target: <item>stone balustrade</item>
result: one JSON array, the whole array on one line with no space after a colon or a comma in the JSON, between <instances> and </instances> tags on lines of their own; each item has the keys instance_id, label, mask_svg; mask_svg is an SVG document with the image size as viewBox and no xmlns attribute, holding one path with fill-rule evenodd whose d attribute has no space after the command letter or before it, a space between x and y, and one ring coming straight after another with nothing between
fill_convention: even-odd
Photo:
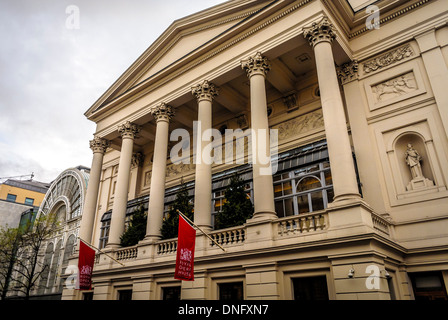
<instances>
[{"instance_id":1,"label":"stone balustrade","mask_svg":"<svg viewBox=\"0 0 448 320\"><path fill-rule=\"evenodd\" d=\"M157 255L175 254L177 249L177 238L173 238L175 239L170 239L159 241L157 244Z\"/></svg>"},{"instance_id":2,"label":"stone balustrade","mask_svg":"<svg viewBox=\"0 0 448 320\"><path fill-rule=\"evenodd\" d=\"M287 236L312 232L322 230L328 228L328 215L325 213L314 213L310 214L291 216L279 219L277 222L278 226L278 235L282 237Z\"/></svg>"},{"instance_id":3,"label":"stone balustrade","mask_svg":"<svg viewBox=\"0 0 448 320\"><path fill-rule=\"evenodd\" d=\"M215 231L210 234L211 238L215 241L222 246L240 244L244 243L246 239L246 228L243 226L239 226L237 227L224 229ZM216 247L216 244L210 240L210 247Z\"/></svg>"},{"instance_id":4,"label":"stone balustrade","mask_svg":"<svg viewBox=\"0 0 448 320\"><path fill-rule=\"evenodd\" d=\"M115 252L116 260L120 261L125 260L132 260L136 258L138 250L137 251L137 246L133 246L131 247L127 247L119 249Z\"/></svg>"},{"instance_id":5,"label":"stone balustrade","mask_svg":"<svg viewBox=\"0 0 448 320\"><path fill-rule=\"evenodd\" d=\"M373 226L375 229L386 234L386 235L390 235L390 223L385 219L377 214L371 213L371 215Z\"/></svg>"},{"instance_id":6,"label":"stone balustrade","mask_svg":"<svg viewBox=\"0 0 448 320\"><path fill-rule=\"evenodd\" d=\"M329 232L329 214L326 209L322 211L300 215L290 216L269 221L263 223L268 229L272 227L273 235L272 241L274 246L277 241L282 242L295 237ZM217 252L212 249L218 248L217 243L221 246L227 248L232 248L232 251L241 251L248 250L257 240L251 239L250 224L212 231L209 235L216 243L205 237L199 231L197 235L196 251L198 256L222 254L222 250ZM131 261L140 258L144 259L148 258L154 261L165 261L166 258L175 259L177 248L177 238L171 238L173 239L161 240L146 244L142 243L131 247L115 249L114 254L117 261ZM391 223L377 214L371 213L372 223L373 229L384 236L390 236ZM153 252L148 257L146 252ZM98 264L99 259L95 260Z\"/></svg>"}]
</instances>

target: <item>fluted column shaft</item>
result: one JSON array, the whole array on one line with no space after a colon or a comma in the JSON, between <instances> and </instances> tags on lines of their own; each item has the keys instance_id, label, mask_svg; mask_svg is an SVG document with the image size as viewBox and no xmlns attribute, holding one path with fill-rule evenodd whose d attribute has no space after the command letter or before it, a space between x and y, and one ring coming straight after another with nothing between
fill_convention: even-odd
<instances>
[{"instance_id":1,"label":"fluted column shaft","mask_svg":"<svg viewBox=\"0 0 448 320\"><path fill-rule=\"evenodd\" d=\"M324 123L331 167L332 177L334 192L334 202L343 200L356 199L360 198L351 147L346 123L346 119L336 71L332 49L332 42L336 37L332 25L328 22L327 18L323 18L320 22L314 24L310 27L304 29L304 35L314 49L318 80L321 99Z\"/></svg>"},{"instance_id":2,"label":"fluted column shaft","mask_svg":"<svg viewBox=\"0 0 448 320\"><path fill-rule=\"evenodd\" d=\"M254 195L254 219L266 218L271 219L276 218L270 153L270 142L269 127L267 111L267 103L265 83L265 77L270 68L269 60L258 53L254 57L250 57L249 59L242 61L242 68L246 71L247 75L250 80L250 92L252 143L253 183Z\"/></svg>"},{"instance_id":3,"label":"fluted column shaft","mask_svg":"<svg viewBox=\"0 0 448 320\"><path fill-rule=\"evenodd\" d=\"M140 130L140 127L128 121L124 124L119 126L118 130L122 137L122 144L118 172L116 187L112 212L108 243L106 247L111 248L120 246L120 238L124 231L126 211L128 196L128 191L130 173L132 160L134 139Z\"/></svg>"},{"instance_id":4,"label":"fluted column shaft","mask_svg":"<svg viewBox=\"0 0 448 320\"><path fill-rule=\"evenodd\" d=\"M212 129L212 102L214 98L218 93L218 88L207 81L204 82L192 88L192 94L197 98L198 104L198 123L196 159L195 179L194 214L194 220L197 225L206 231L212 228L211 214L212 182L211 154L203 154L204 147L211 142L203 141L204 131Z\"/></svg>"},{"instance_id":5,"label":"fluted column shaft","mask_svg":"<svg viewBox=\"0 0 448 320\"><path fill-rule=\"evenodd\" d=\"M147 229L145 240L154 241L161 238L161 231L164 208L165 185L166 175L166 168L168 147L169 131L169 123L174 114L172 107L164 103L152 110L152 114L157 121L154 151L150 192L150 196L148 212Z\"/></svg>"},{"instance_id":6,"label":"fluted column shaft","mask_svg":"<svg viewBox=\"0 0 448 320\"><path fill-rule=\"evenodd\" d=\"M111 143L109 141L95 136L95 139L90 141L90 147L93 152L93 157L85 200L83 208L82 218L79 233L79 237L83 240L91 243L92 239L93 228L98 197L101 174L104 154Z\"/></svg>"}]
</instances>

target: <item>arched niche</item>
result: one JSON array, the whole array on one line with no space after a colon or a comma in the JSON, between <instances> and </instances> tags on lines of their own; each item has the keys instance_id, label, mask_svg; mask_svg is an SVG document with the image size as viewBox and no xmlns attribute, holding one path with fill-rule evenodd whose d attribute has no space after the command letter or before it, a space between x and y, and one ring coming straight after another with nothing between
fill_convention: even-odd
<instances>
[{"instance_id":1,"label":"arched niche","mask_svg":"<svg viewBox=\"0 0 448 320\"><path fill-rule=\"evenodd\" d=\"M430 181L422 182L420 186L421 188L433 186L434 176L424 138L419 134L415 132L405 132L396 138L394 145L395 154L403 184L408 192L417 188L412 186L411 182L417 178L412 175L411 169L406 160L406 153L409 147L417 151L421 158L419 162L422 174L422 179L425 178Z\"/></svg>"}]
</instances>

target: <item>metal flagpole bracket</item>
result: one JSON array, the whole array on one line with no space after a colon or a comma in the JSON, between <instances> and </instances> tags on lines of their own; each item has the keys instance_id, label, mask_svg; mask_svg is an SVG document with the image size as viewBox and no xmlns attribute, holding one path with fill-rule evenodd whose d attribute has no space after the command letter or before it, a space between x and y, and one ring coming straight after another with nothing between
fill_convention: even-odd
<instances>
[{"instance_id":1,"label":"metal flagpole bracket","mask_svg":"<svg viewBox=\"0 0 448 320\"><path fill-rule=\"evenodd\" d=\"M212 238L198 226L192 221L184 214L179 210L177 209L178 214L180 215L186 220L200 231L206 236L215 244L221 249L225 252L226 252L226 249L225 249L216 241Z\"/></svg>"}]
</instances>

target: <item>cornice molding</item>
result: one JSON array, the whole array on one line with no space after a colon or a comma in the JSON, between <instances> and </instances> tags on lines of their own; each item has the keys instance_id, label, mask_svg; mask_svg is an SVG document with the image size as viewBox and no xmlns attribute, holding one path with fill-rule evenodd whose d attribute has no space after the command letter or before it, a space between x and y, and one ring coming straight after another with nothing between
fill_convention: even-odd
<instances>
[{"instance_id":1,"label":"cornice molding","mask_svg":"<svg viewBox=\"0 0 448 320\"><path fill-rule=\"evenodd\" d=\"M380 19L379 23L380 25L390 21L402 15L414 10L423 5L427 3L433 1L431 0L420 0L419 2L415 3L404 8L398 11L388 15L385 17ZM357 31L353 32L348 35L348 38L351 39L361 35L369 31L372 31L367 28L368 27L363 27L363 28Z\"/></svg>"}]
</instances>

